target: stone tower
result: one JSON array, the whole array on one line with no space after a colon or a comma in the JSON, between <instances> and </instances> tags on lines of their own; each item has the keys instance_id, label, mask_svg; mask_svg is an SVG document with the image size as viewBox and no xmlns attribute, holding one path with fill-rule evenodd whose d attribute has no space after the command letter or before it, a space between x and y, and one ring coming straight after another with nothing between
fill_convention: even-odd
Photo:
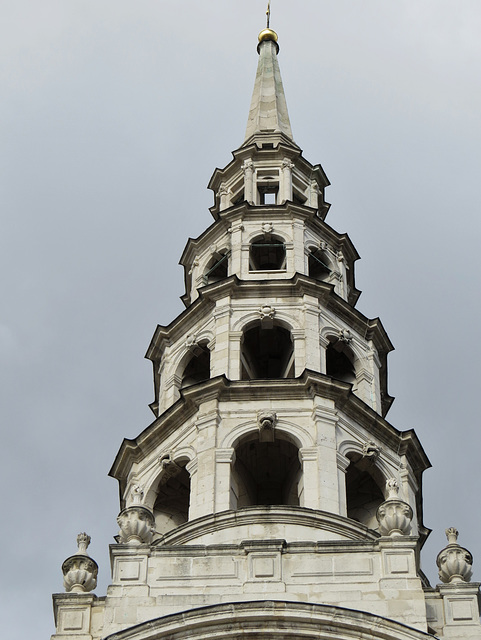
<instances>
[{"instance_id":1,"label":"stone tower","mask_svg":"<svg viewBox=\"0 0 481 640\"><path fill-rule=\"evenodd\" d=\"M181 259L185 272L184 311L167 326L157 326L146 355L153 363L155 397L151 407L156 419L134 440L123 441L110 473L120 484L119 534L111 548L112 582L104 598L93 595L98 567L88 555L89 536L78 535L79 550L62 564L66 593L54 595L57 640L134 640L238 638L417 640L432 637L481 640L477 583L470 583L472 557L457 544L457 530L448 530L448 545L438 556L441 584L432 589L420 569L420 551L429 532L422 521L422 474L430 464L414 432L398 432L385 418L392 402L387 389L387 356L393 347L379 319L369 319L358 311L354 269L358 255L348 235L337 232L325 222L329 207L324 194L329 182L321 166L308 163L293 138L279 67L277 34L269 28L259 34L259 62L244 141L225 168L215 170L208 187L214 192L213 223L197 239L189 239Z\"/></svg>"}]
</instances>

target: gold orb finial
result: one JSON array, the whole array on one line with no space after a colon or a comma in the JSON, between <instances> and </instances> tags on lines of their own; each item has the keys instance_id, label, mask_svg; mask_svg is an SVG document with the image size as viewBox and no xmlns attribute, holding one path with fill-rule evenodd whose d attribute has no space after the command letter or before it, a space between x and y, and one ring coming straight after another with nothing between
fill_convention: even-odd
<instances>
[{"instance_id":1,"label":"gold orb finial","mask_svg":"<svg viewBox=\"0 0 481 640\"><path fill-rule=\"evenodd\" d=\"M274 41L276 44L278 41L278 36L276 32L269 28L265 28L260 32L258 37L259 43L269 40Z\"/></svg>"},{"instance_id":2,"label":"gold orb finial","mask_svg":"<svg viewBox=\"0 0 481 640\"><path fill-rule=\"evenodd\" d=\"M259 34L258 39L257 51L260 53L260 47L263 42L270 41L274 42L276 48L277 54L279 50L278 40L278 36L276 32L269 28L267 28L262 30Z\"/></svg>"}]
</instances>

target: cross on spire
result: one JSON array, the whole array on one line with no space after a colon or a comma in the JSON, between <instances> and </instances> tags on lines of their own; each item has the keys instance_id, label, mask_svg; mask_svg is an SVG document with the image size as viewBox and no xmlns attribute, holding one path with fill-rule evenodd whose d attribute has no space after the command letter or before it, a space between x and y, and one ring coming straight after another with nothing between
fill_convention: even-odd
<instances>
[{"instance_id":1,"label":"cross on spire","mask_svg":"<svg viewBox=\"0 0 481 640\"><path fill-rule=\"evenodd\" d=\"M270 28L270 16L271 12L270 7L270 0L268 0L267 11L266 10L267 22L267 28Z\"/></svg>"}]
</instances>

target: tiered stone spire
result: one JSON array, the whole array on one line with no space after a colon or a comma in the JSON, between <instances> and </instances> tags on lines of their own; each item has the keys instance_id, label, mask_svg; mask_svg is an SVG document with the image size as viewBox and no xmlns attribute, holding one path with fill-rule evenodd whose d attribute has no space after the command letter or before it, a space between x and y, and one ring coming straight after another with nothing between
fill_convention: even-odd
<instances>
[{"instance_id":1,"label":"tiered stone spire","mask_svg":"<svg viewBox=\"0 0 481 640\"><path fill-rule=\"evenodd\" d=\"M259 62L244 142L226 168L216 169L208 187L214 191L213 222L198 238L190 238L180 261L185 270L185 310L168 325L157 328L146 355L154 365L154 420L136 439L124 440L110 473L120 483L119 533L111 547L112 582L104 599L87 593L95 587L97 568L86 552L89 536L79 535L79 552L63 563L66 593L53 596L58 630L54 640L151 640L162 637L188 637L194 640L239 637L249 628L256 637L298 638L300 627L306 639L320 637L407 640L441 637L445 640L481 640L477 583L470 583L472 555L457 544L457 530L448 530L448 546L437 556L442 583L432 590L420 570L420 550L428 532L422 521L422 474L430 464L414 431L399 431L385 419L392 401L387 390L387 356L393 347L379 319L369 319L356 309L355 263L359 256L347 234L338 232L324 222L329 207L323 196L329 182L321 166L309 163L294 142L277 57L277 35L268 25L259 35Z\"/></svg>"}]
</instances>

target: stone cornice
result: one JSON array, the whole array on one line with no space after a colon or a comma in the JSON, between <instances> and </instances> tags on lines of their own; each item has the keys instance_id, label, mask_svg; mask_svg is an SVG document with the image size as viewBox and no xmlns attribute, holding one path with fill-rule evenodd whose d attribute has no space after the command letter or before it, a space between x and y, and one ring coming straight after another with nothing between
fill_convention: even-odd
<instances>
[{"instance_id":1,"label":"stone cornice","mask_svg":"<svg viewBox=\"0 0 481 640\"><path fill-rule=\"evenodd\" d=\"M315 297L347 324L368 340L372 340L380 356L389 353L394 348L379 318L369 319L335 293L333 285L318 281L305 275L297 273L291 278L284 280L241 280L235 275L210 285L203 287L197 300L181 313L168 325L164 326L158 325L147 351L145 357L153 361L160 359L164 346L174 339L176 334L189 332L189 327L196 325L200 318L211 316L213 307L217 300L229 296L235 299L245 299L253 297L265 297L267 293L277 297L287 297L301 296L305 294Z\"/></svg>"},{"instance_id":2,"label":"stone cornice","mask_svg":"<svg viewBox=\"0 0 481 640\"><path fill-rule=\"evenodd\" d=\"M231 381L221 376L191 386L181 391L181 398L153 422L135 440L124 439L109 474L119 480L122 493L132 464L140 460L157 447L160 441L185 424L197 412L199 405L213 399L220 401L231 401L303 399L317 395L332 400L338 410L343 412L374 435L382 443L405 454L419 483L422 472L431 466L429 461L414 431L400 432L361 400L352 393L352 386L319 373L306 370L299 378L270 380L267 386L265 380Z\"/></svg>"},{"instance_id":3,"label":"stone cornice","mask_svg":"<svg viewBox=\"0 0 481 640\"><path fill-rule=\"evenodd\" d=\"M333 244L341 246L346 258L350 261L356 261L360 257L347 233L340 233L335 230L317 215L317 210L308 206L295 203L290 200L282 205L271 207L264 205L252 205L246 202L241 203L228 208L219 213L214 222L196 238L189 238L179 261L181 265L185 266L193 260L197 248L204 242L208 243L211 236L220 232L226 232L227 228L237 219L244 216L265 218L266 212L271 214L275 212L276 216L290 220L292 214L307 221L320 231L327 241Z\"/></svg>"},{"instance_id":4,"label":"stone cornice","mask_svg":"<svg viewBox=\"0 0 481 640\"><path fill-rule=\"evenodd\" d=\"M164 545L184 546L202 535L215 533L221 530L236 528L244 525L267 524L271 523L310 527L316 530L327 531L343 537L339 544L335 541L340 550L346 547L346 540L353 541L370 541L373 546L379 537L377 533L363 525L349 518L323 511L294 506L275 506L269 507L258 506L229 511L224 511L199 518L181 525L166 534L154 544L161 551ZM320 550L327 544L323 541L313 545ZM330 544L331 554L334 546ZM255 544L261 544L258 539Z\"/></svg>"}]
</instances>

